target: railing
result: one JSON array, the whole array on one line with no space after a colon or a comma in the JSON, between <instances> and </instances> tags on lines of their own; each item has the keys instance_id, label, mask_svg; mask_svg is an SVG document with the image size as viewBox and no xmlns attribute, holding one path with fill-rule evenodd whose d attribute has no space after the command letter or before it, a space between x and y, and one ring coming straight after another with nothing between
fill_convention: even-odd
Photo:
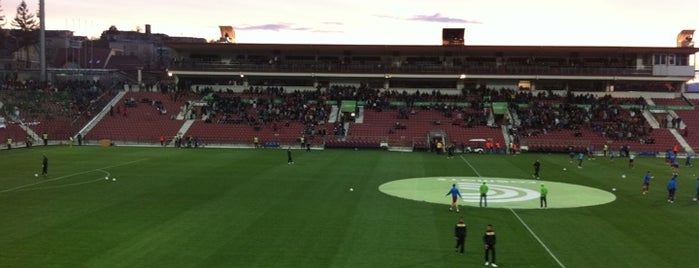
<instances>
[{"instance_id":1,"label":"railing","mask_svg":"<svg viewBox=\"0 0 699 268\"><path fill-rule=\"evenodd\" d=\"M329 135L324 137L324 141L325 147L336 148L380 148L381 144L389 141L389 136L347 136L345 137Z\"/></svg>"},{"instance_id":2,"label":"railing","mask_svg":"<svg viewBox=\"0 0 699 268\"><path fill-rule=\"evenodd\" d=\"M253 147L253 142L251 137L205 136L199 137L199 147L205 147L210 146ZM160 146L159 136L141 136L119 135L113 135L108 138L102 139L111 141L116 146L124 145L125 146ZM260 145L263 146L267 143L275 143L278 147L295 146L300 145L296 137L284 136L278 139L268 140L260 139ZM323 137L318 136L312 139L310 138L305 139L315 147L324 147L327 136ZM170 147L174 146L173 136L165 136L165 146ZM89 139L82 142L86 145L99 145L101 140ZM186 147L188 141L189 135L183 136L183 147Z\"/></svg>"},{"instance_id":3,"label":"railing","mask_svg":"<svg viewBox=\"0 0 699 268\"><path fill-rule=\"evenodd\" d=\"M107 140L110 140L116 144L133 145L142 145L159 144L159 136L144 136L122 135L113 135L108 138L104 138ZM83 144L99 144L101 140L89 139L84 139ZM171 139L173 137L167 137L167 139Z\"/></svg>"},{"instance_id":4,"label":"railing","mask_svg":"<svg viewBox=\"0 0 699 268\"><path fill-rule=\"evenodd\" d=\"M563 140L553 139L534 139L522 138L519 145L521 149L521 147L528 147L528 150L534 152L568 152L570 147L575 152L587 151L586 150L591 144L592 146L592 141L585 139L567 139Z\"/></svg>"},{"instance_id":5,"label":"railing","mask_svg":"<svg viewBox=\"0 0 699 268\"><path fill-rule=\"evenodd\" d=\"M451 74L481 74L504 75L510 74L527 75L652 75L652 68L620 67L572 67L550 66L510 65L505 66L483 65L448 66L440 64L422 64L395 66L378 63L362 64L303 63L288 63L266 64L242 63L200 62L181 62L170 69L193 70L228 71L239 72L286 72L339 73L375 73L379 74L392 73Z\"/></svg>"}]
</instances>

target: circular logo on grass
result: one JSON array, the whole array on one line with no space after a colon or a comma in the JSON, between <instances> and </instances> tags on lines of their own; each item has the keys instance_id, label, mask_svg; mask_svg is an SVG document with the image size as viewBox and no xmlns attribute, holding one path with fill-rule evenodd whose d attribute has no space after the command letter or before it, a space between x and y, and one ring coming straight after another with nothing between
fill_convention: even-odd
<instances>
[{"instance_id":1,"label":"circular logo on grass","mask_svg":"<svg viewBox=\"0 0 699 268\"><path fill-rule=\"evenodd\" d=\"M543 183L548 190L547 200L549 208L567 208L599 205L609 203L615 200L616 196L610 192L591 187L566 183L548 181L505 178L477 177L426 177L424 178L412 178L393 181L382 184L378 189L389 195L419 201L442 204L451 204L451 196L446 194L451 188L454 183L459 190L462 197L458 204L470 206L479 206L480 198L480 187L484 181L489 188L487 195L488 207L525 209L530 208L539 208L540 187Z\"/></svg>"}]
</instances>

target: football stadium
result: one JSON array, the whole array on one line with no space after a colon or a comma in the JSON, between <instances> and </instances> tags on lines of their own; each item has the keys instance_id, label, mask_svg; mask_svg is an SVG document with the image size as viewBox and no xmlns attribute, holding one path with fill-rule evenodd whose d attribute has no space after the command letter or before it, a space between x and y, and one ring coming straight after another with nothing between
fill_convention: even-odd
<instances>
[{"instance_id":1,"label":"football stadium","mask_svg":"<svg viewBox=\"0 0 699 268\"><path fill-rule=\"evenodd\" d=\"M696 265L695 248L699 223L699 181L692 158L699 147L699 93L692 90L696 61L692 29L678 33L677 47L533 46L465 45L463 29L444 29L442 45L241 44L229 41L232 34L222 30L222 42L185 42L173 39L163 43L173 58L161 73L138 70L138 80L125 79L128 72L107 68L86 68L80 72L48 69L54 83L44 84L5 74L0 93L0 135L3 139L0 166L0 267L473 267L486 265L496 267L685 267ZM88 48L66 48L56 57L60 64L94 64L70 55ZM464 252L456 250L455 226L462 216L466 229ZM149 27L145 33L109 31L105 35L115 40L150 34ZM483 260L486 247L494 255Z\"/></svg>"}]
</instances>

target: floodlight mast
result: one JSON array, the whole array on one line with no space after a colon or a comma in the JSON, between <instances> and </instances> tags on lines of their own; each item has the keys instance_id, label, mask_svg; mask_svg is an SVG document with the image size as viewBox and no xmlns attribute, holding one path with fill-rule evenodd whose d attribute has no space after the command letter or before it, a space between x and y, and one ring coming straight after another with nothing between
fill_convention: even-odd
<instances>
[{"instance_id":1,"label":"floodlight mast","mask_svg":"<svg viewBox=\"0 0 699 268\"><path fill-rule=\"evenodd\" d=\"M46 55L46 51L45 28L45 0L39 0L39 11L40 29L39 33L40 49L40 80L43 84L47 82L47 78Z\"/></svg>"}]
</instances>

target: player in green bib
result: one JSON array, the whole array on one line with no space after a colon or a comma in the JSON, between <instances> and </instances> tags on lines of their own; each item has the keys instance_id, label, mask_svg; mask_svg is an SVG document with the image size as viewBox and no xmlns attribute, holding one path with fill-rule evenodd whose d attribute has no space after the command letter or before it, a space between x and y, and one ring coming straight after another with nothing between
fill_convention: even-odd
<instances>
[{"instance_id":1,"label":"player in green bib","mask_svg":"<svg viewBox=\"0 0 699 268\"><path fill-rule=\"evenodd\" d=\"M540 208L546 208L547 206L547 199L548 189L543 185L545 184L541 184L540 193Z\"/></svg>"},{"instance_id":2,"label":"player in green bib","mask_svg":"<svg viewBox=\"0 0 699 268\"><path fill-rule=\"evenodd\" d=\"M479 190L480 190L480 194L479 207L487 207L487 193L489 189L489 188L486 184L486 182L483 182Z\"/></svg>"}]
</instances>

